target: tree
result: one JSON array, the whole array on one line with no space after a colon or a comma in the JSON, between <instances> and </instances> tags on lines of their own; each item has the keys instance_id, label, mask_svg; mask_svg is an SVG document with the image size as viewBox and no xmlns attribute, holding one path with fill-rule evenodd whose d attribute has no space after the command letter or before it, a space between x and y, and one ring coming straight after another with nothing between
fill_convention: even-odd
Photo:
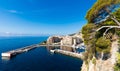
<instances>
[{"instance_id":1,"label":"tree","mask_svg":"<svg viewBox=\"0 0 120 71\"><path fill-rule=\"evenodd\" d=\"M90 24L85 24L87 25L83 26L82 31L83 34L90 33L94 32L93 31L92 29L95 29L96 27L97 26L92 23L88 23Z\"/></svg>"},{"instance_id":2,"label":"tree","mask_svg":"<svg viewBox=\"0 0 120 71\"><path fill-rule=\"evenodd\" d=\"M86 24L82 29L82 32L84 40L84 43L87 44L88 44L88 41L91 40L92 36L95 36L91 34L93 33L95 28L96 28L96 25L91 23L88 23L90 24Z\"/></svg>"},{"instance_id":3,"label":"tree","mask_svg":"<svg viewBox=\"0 0 120 71\"><path fill-rule=\"evenodd\" d=\"M102 49L105 49L109 47L111 42L109 39L106 39L102 37L98 39L96 43L96 46Z\"/></svg>"},{"instance_id":4,"label":"tree","mask_svg":"<svg viewBox=\"0 0 120 71\"><path fill-rule=\"evenodd\" d=\"M116 8L120 7L120 3L119 5L120 1L120 0L97 0L97 1L93 6L88 12L86 16L86 20L87 19L89 23L98 23L102 21L106 20L106 19L110 14L110 13L115 11Z\"/></svg>"},{"instance_id":5,"label":"tree","mask_svg":"<svg viewBox=\"0 0 120 71\"><path fill-rule=\"evenodd\" d=\"M101 53L101 59L103 59L103 54L105 53L109 53L110 52L110 48L111 42L109 39L106 39L102 37L98 39L96 43L96 51Z\"/></svg>"},{"instance_id":6,"label":"tree","mask_svg":"<svg viewBox=\"0 0 120 71\"><path fill-rule=\"evenodd\" d=\"M104 31L103 36L106 35L107 32L111 29L115 28L119 28L120 30L120 21L119 23L120 19L120 9L117 10L111 14L110 18L108 19L104 22L101 23L103 24L105 24L96 30L98 31L104 28L107 28L105 32ZM111 17L111 21L110 19ZM105 26L104 27L104 25L105 25Z\"/></svg>"},{"instance_id":7,"label":"tree","mask_svg":"<svg viewBox=\"0 0 120 71\"><path fill-rule=\"evenodd\" d=\"M108 19L114 20L112 21L107 22L107 24L112 24L110 23L114 22L118 25L114 27L113 25L107 26L107 28L103 35L103 36L106 35L106 34L110 29L115 28L120 28L120 23L118 19L118 18L112 13L116 11L116 9L120 7L120 0L97 0L97 1L93 6L88 12L86 16L86 18L88 21L88 23L93 23L97 24L105 21ZM98 31L104 28L106 27L103 27L98 30Z\"/></svg>"},{"instance_id":8,"label":"tree","mask_svg":"<svg viewBox=\"0 0 120 71\"><path fill-rule=\"evenodd\" d=\"M86 46L86 50L88 54L87 53L88 58L87 56L86 59L91 60L91 57L96 56L97 51L99 53L100 53L102 57L101 57L103 60L103 56L104 52L106 54L110 52L111 43L110 39L107 39L103 37L103 34L106 34L112 31L113 30L115 30L112 28L120 28L120 22L119 24L120 18L120 9L116 9L120 7L120 0L97 0L97 1L93 6L87 13L86 18L88 20L88 24L83 27L82 29L83 39L84 37L84 42ZM97 32L97 36L96 34Z\"/></svg>"}]
</instances>

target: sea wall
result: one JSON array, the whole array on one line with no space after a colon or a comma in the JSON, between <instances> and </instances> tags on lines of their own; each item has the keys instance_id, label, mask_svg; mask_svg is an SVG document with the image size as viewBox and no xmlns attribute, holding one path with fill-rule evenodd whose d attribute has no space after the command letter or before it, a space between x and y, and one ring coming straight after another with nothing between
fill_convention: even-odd
<instances>
[{"instance_id":1,"label":"sea wall","mask_svg":"<svg viewBox=\"0 0 120 71\"><path fill-rule=\"evenodd\" d=\"M65 55L74 57L82 59L83 58L82 53L76 53L68 51L62 50L60 50L58 49L53 52L63 54Z\"/></svg>"}]
</instances>

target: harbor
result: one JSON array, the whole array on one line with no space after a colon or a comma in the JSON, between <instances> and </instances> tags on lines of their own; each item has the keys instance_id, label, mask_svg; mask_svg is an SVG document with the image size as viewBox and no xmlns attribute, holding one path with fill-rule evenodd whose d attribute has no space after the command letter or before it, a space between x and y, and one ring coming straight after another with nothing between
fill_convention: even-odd
<instances>
[{"instance_id":1,"label":"harbor","mask_svg":"<svg viewBox=\"0 0 120 71\"><path fill-rule=\"evenodd\" d=\"M74 71L79 71L80 67L82 63L82 60L67 56L55 53L54 55L54 53L50 53L48 49L50 48L52 49L56 48L54 49L60 48L60 45L51 45L47 44L43 45L40 45L42 41L46 40L43 38L45 37L28 37L30 38L26 37L18 38L14 37L14 38L9 37L10 39L7 38L2 40L1 38L0 40L1 40L0 44L1 42L0 49L1 47L0 52L0 70L5 71L50 71L48 70L54 71L56 70L55 68L59 69L56 71L72 71L76 70ZM14 55L12 55L12 57L8 58L10 57L5 57L3 56L2 58L1 53L6 53L13 50L17 50L18 49L28 47L26 46L30 46L32 45L36 46L35 48L18 54ZM64 68L63 64L67 66ZM74 62L74 66L73 68L73 64ZM67 46L69 45L64 45ZM70 48L69 46L68 49ZM58 66L60 67L55 67ZM66 46L65 48L67 48ZM46 38L47 40L47 37ZM9 43L6 43L7 42ZM66 59L68 60L65 60ZM52 70L51 69L52 67Z\"/></svg>"},{"instance_id":2,"label":"harbor","mask_svg":"<svg viewBox=\"0 0 120 71\"><path fill-rule=\"evenodd\" d=\"M63 46L75 48L75 47L68 45L43 45L35 44L33 45L32 45L20 48L13 50L12 50L5 52L1 53L1 56L4 57L9 57L10 58L19 54L29 51L38 47L45 46L46 48L46 46L50 47L48 46L55 47L53 46L59 47ZM55 50L55 52L56 52L65 53L60 51L60 50ZM52 51L52 50L51 49L51 51ZM54 51L53 50L53 52L54 52ZM72 52L71 51L71 53L72 53Z\"/></svg>"}]
</instances>

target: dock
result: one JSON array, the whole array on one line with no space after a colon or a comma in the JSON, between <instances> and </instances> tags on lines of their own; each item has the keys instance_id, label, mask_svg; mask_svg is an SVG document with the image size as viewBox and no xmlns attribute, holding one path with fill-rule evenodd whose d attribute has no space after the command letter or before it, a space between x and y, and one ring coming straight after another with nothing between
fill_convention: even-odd
<instances>
[{"instance_id":1,"label":"dock","mask_svg":"<svg viewBox=\"0 0 120 71\"><path fill-rule=\"evenodd\" d=\"M1 53L2 58L3 57L7 57L11 58L11 57L21 53L29 51L36 48L40 46L41 45L35 44L33 45L32 45L24 47L17 49L5 52Z\"/></svg>"},{"instance_id":2,"label":"dock","mask_svg":"<svg viewBox=\"0 0 120 71\"><path fill-rule=\"evenodd\" d=\"M77 53L68 51L57 49L56 50L55 48L54 53L58 53L69 56L77 58L82 59L83 57L82 53Z\"/></svg>"}]
</instances>

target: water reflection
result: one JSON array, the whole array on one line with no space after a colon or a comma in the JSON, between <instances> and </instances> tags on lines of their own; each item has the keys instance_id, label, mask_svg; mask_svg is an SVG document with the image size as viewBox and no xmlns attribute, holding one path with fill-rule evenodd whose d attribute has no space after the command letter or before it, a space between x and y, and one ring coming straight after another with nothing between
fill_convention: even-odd
<instances>
[{"instance_id":1,"label":"water reflection","mask_svg":"<svg viewBox=\"0 0 120 71\"><path fill-rule=\"evenodd\" d=\"M0 58L4 61L6 61L10 60L10 57L2 57Z\"/></svg>"}]
</instances>

